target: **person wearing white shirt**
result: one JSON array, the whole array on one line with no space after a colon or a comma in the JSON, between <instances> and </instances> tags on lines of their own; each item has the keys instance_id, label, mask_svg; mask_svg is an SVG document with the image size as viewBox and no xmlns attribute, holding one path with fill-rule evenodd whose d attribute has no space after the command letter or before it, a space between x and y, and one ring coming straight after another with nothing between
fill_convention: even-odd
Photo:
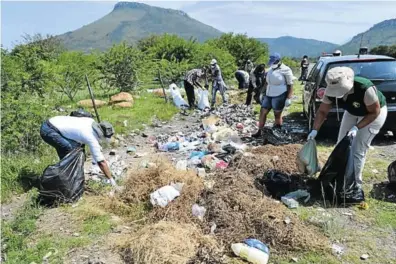
<instances>
[{"instance_id":1,"label":"person wearing white shirt","mask_svg":"<svg viewBox=\"0 0 396 264\"><path fill-rule=\"evenodd\" d=\"M270 57L269 63L270 69L266 75L266 80L267 86L266 93L262 101L259 123L259 131L251 136L256 137L260 137L262 134L262 130L265 125L267 116L271 109L274 111L275 121L275 127L280 128L283 122L282 117L282 113L284 108L290 106L291 102L291 98L293 93L293 81L294 77L292 72L290 68L282 63L280 53L273 53Z\"/></svg>"},{"instance_id":2,"label":"person wearing white shirt","mask_svg":"<svg viewBox=\"0 0 396 264\"><path fill-rule=\"evenodd\" d=\"M88 146L93 159L98 165L113 186L117 185L116 184L113 178L108 164L105 159L99 142L109 141L114 132L114 130L111 124L105 121L98 123L93 119L86 117L64 116L57 116L51 118L43 123L40 130L40 134L43 140L48 144L54 147L56 150L60 159L62 159L75 148L82 147L83 144Z\"/></svg>"}]
</instances>

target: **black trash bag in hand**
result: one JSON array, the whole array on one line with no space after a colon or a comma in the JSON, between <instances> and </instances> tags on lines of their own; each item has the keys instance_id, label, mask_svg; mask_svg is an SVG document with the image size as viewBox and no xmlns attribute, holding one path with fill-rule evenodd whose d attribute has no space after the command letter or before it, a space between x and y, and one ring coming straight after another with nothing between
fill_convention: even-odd
<instances>
[{"instance_id":1,"label":"black trash bag in hand","mask_svg":"<svg viewBox=\"0 0 396 264\"><path fill-rule=\"evenodd\" d=\"M364 194L362 188L356 184L356 182L353 168L348 174L347 167L349 159L353 159L353 156L351 152L351 147L353 139L351 136L345 136L336 146L323 168L318 178L318 180L326 198L337 202L338 204L343 203L356 203L364 201ZM351 164L352 168L353 164Z\"/></svg>"},{"instance_id":2,"label":"black trash bag in hand","mask_svg":"<svg viewBox=\"0 0 396 264\"><path fill-rule=\"evenodd\" d=\"M51 205L56 202L65 203L69 203L77 201L82 195L84 191L84 167L85 155L82 148L76 148L68 154L61 160L57 164L48 166L44 171L40 179L39 201L43 204L47 205Z\"/></svg>"}]
</instances>

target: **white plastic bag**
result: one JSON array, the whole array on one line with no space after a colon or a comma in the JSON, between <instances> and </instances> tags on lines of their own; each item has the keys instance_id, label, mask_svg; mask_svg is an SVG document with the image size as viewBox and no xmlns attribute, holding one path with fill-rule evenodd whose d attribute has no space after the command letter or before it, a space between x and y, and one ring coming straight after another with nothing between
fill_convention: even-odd
<instances>
[{"instance_id":1,"label":"white plastic bag","mask_svg":"<svg viewBox=\"0 0 396 264\"><path fill-rule=\"evenodd\" d=\"M298 168L301 173L308 173L309 177L315 175L318 171L319 173L320 169L317 152L316 144L315 140L311 139L305 144L298 154L297 159L297 164Z\"/></svg>"},{"instance_id":2,"label":"white plastic bag","mask_svg":"<svg viewBox=\"0 0 396 264\"><path fill-rule=\"evenodd\" d=\"M168 203L175 199L176 197L180 196L180 193L182 185L180 184L176 184L174 185L167 185L162 187L154 192L150 194L150 201L153 206L157 205L161 207L166 207Z\"/></svg>"},{"instance_id":3,"label":"white plastic bag","mask_svg":"<svg viewBox=\"0 0 396 264\"><path fill-rule=\"evenodd\" d=\"M209 99L209 91L207 90L199 89L199 94L198 109L203 110L207 109L205 108L210 108Z\"/></svg>"},{"instance_id":4,"label":"white plastic bag","mask_svg":"<svg viewBox=\"0 0 396 264\"><path fill-rule=\"evenodd\" d=\"M197 217L200 221L203 221L203 218L206 212L206 208L202 206L197 205L199 204L194 204L192 207L192 212L193 216Z\"/></svg>"},{"instance_id":5,"label":"white plastic bag","mask_svg":"<svg viewBox=\"0 0 396 264\"><path fill-rule=\"evenodd\" d=\"M179 88L175 85L171 85L169 86L174 105L179 108L185 107L188 107L188 103L182 98Z\"/></svg>"}]
</instances>

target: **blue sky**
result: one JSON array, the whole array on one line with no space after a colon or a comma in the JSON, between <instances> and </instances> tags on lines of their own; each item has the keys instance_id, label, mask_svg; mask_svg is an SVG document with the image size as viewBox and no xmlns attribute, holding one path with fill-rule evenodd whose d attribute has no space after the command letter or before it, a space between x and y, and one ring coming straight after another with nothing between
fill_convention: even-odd
<instances>
[{"instance_id":1,"label":"blue sky","mask_svg":"<svg viewBox=\"0 0 396 264\"><path fill-rule=\"evenodd\" d=\"M338 43L346 42L353 36L368 29L373 25L386 19L396 18L396 2L377 2L361 1L347 2L341 1L331 2L317 1L313 2L285 1L272 2L268 1L224 1L220 2L210 1L139 1L152 5L163 7L183 10L192 17L225 32L231 32L245 33L254 37L276 37L288 35L297 37L310 38ZM116 2L103 1L89 2L77 1L67 2L53 1L39 2L1 1L1 42L5 47L9 48L19 41L24 33L32 34L37 33L56 35L79 28L102 17L111 11Z\"/></svg>"}]
</instances>

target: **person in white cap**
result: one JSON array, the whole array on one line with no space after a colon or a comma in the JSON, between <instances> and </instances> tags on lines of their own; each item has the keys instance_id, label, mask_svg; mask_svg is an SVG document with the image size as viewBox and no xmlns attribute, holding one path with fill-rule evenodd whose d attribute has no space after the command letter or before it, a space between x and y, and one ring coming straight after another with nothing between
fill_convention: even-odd
<instances>
[{"instance_id":1,"label":"person in white cap","mask_svg":"<svg viewBox=\"0 0 396 264\"><path fill-rule=\"evenodd\" d=\"M211 107L213 108L216 102L216 97L217 91L220 91L223 101L224 104L227 103L227 99L226 90L227 89L226 85L223 80L221 70L217 63L217 59L212 59L210 65L211 63L211 72L213 80L212 85L212 100Z\"/></svg>"},{"instance_id":2,"label":"person in white cap","mask_svg":"<svg viewBox=\"0 0 396 264\"><path fill-rule=\"evenodd\" d=\"M338 56L342 56L342 52L340 50L336 50L333 52L333 56L335 57Z\"/></svg>"},{"instance_id":3,"label":"person in white cap","mask_svg":"<svg viewBox=\"0 0 396 264\"><path fill-rule=\"evenodd\" d=\"M351 152L352 150L353 159L348 167L354 169L356 183L361 187L362 181L362 173L364 166L366 153L373 139L379 132L386 120L387 112L386 100L384 96L374 85L370 80L362 77L355 76L353 70L348 67L336 67L329 70L325 78L327 86L325 91L325 95L315 117L313 129L308 136L308 139L314 139L317 133L327 116L334 103L337 107L340 106L345 110L338 136L338 143L347 135L354 137Z\"/></svg>"}]
</instances>

